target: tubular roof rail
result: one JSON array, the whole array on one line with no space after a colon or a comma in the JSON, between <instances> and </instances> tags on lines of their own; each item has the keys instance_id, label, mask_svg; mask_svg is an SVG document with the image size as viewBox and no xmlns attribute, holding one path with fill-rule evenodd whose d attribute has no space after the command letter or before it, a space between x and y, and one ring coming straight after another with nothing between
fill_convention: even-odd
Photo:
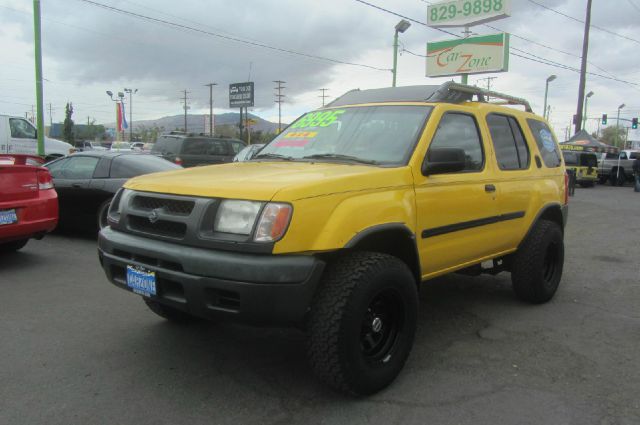
<instances>
[{"instance_id":1,"label":"tubular roof rail","mask_svg":"<svg viewBox=\"0 0 640 425\"><path fill-rule=\"evenodd\" d=\"M476 86L464 85L450 81L439 85L426 85L384 88L363 90L355 89L347 92L330 103L325 107L332 107L368 103L401 102L428 102L461 103L473 100L475 95L478 102L487 102L488 97L502 100L497 104L517 105L524 106L527 112L532 112L531 106L527 100L497 92L485 90Z\"/></svg>"}]
</instances>

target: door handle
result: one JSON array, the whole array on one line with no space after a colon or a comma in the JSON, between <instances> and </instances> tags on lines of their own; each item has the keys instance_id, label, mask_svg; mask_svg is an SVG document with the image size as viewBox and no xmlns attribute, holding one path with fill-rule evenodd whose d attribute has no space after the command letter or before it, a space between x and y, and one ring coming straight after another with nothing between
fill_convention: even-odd
<instances>
[{"instance_id":1,"label":"door handle","mask_svg":"<svg viewBox=\"0 0 640 425\"><path fill-rule=\"evenodd\" d=\"M71 186L74 188L81 188L82 186L82 184L78 183L73 183Z\"/></svg>"},{"instance_id":2,"label":"door handle","mask_svg":"<svg viewBox=\"0 0 640 425\"><path fill-rule=\"evenodd\" d=\"M491 184L486 184L485 187L485 192L491 193L496 191L496 189L495 185Z\"/></svg>"}]
</instances>

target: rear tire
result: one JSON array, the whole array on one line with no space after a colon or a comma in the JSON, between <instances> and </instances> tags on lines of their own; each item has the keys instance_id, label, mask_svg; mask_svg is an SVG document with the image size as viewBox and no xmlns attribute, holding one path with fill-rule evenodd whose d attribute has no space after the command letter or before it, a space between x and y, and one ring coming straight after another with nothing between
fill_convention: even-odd
<instances>
[{"instance_id":1,"label":"rear tire","mask_svg":"<svg viewBox=\"0 0 640 425\"><path fill-rule=\"evenodd\" d=\"M17 251L24 247L27 243L29 239L28 238L26 239L18 240L0 244L0 252L4 253Z\"/></svg>"},{"instance_id":2,"label":"rear tire","mask_svg":"<svg viewBox=\"0 0 640 425\"><path fill-rule=\"evenodd\" d=\"M197 321L195 317L177 309L164 305L156 301L145 299L143 299L148 308L153 312L159 316L165 319L175 323L185 324L186 323Z\"/></svg>"},{"instance_id":3,"label":"rear tire","mask_svg":"<svg viewBox=\"0 0 640 425\"><path fill-rule=\"evenodd\" d=\"M98 209L97 218L98 229L100 230L109 225L107 216L110 205L113 198L109 198L109 199L103 202Z\"/></svg>"},{"instance_id":4,"label":"rear tire","mask_svg":"<svg viewBox=\"0 0 640 425\"><path fill-rule=\"evenodd\" d=\"M341 257L328 266L313 304L308 323L308 359L318 379L339 392L354 395L365 395L372 394L388 386L397 376L403 367L412 348L416 327L418 303L417 288L414 277L405 263L395 257L385 254L366 252L354 252Z\"/></svg>"},{"instance_id":5,"label":"rear tire","mask_svg":"<svg viewBox=\"0 0 640 425\"><path fill-rule=\"evenodd\" d=\"M564 260L564 247L562 230L557 223L546 220L539 220L514 256L511 276L513 289L518 298L524 301L537 304L549 301L554 295L561 280Z\"/></svg>"}]
</instances>

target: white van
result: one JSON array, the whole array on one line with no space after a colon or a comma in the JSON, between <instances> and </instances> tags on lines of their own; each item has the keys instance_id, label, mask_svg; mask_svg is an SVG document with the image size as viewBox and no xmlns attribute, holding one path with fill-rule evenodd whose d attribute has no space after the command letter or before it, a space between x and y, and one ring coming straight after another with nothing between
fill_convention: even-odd
<instances>
[{"instance_id":1,"label":"white van","mask_svg":"<svg viewBox=\"0 0 640 425\"><path fill-rule=\"evenodd\" d=\"M37 129L27 120L20 117L14 117L6 115L0 115L0 153L12 153L37 154ZM45 155L47 159L52 159L58 157L65 156L73 152L74 148L68 143L45 137Z\"/></svg>"}]
</instances>

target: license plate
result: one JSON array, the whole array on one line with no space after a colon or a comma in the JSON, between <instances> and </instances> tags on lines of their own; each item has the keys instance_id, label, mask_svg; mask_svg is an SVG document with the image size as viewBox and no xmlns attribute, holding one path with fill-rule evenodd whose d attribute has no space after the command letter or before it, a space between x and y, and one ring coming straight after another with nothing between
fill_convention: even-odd
<instances>
[{"instance_id":1,"label":"license plate","mask_svg":"<svg viewBox=\"0 0 640 425\"><path fill-rule=\"evenodd\" d=\"M131 288L136 293L148 297L152 295L156 295L156 279L155 272L146 269L142 267L127 265L127 286Z\"/></svg>"},{"instance_id":2,"label":"license plate","mask_svg":"<svg viewBox=\"0 0 640 425\"><path fill-rule=\"evenodd\" d=\"M17 215L14 209L10 209L12 210L1 210L0 213L0 225L4 225L16 223L18 220Z\"/></svg>"}]
</instances>

